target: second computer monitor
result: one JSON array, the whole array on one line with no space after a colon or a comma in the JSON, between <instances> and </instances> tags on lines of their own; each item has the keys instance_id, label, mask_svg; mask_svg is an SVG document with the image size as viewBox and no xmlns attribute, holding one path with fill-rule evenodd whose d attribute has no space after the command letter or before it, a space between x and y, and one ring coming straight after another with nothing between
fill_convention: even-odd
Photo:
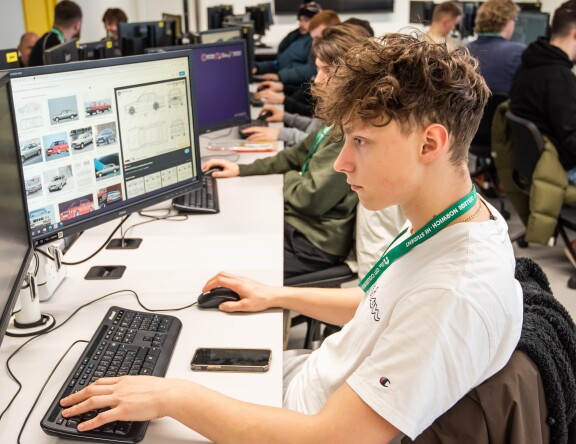
<instances>
[{"instance_id":1,"label":"second computer monitor","mask_svg":"<svg viewBox=\"0 0 576 444\"><path fill-rule=\"evenodd\" d=\"M145 49L149 48L176 45L176 40L175 21L163 21L120 23L118 25L118 38L122 56L143 54Z\"/></svg>"},{"instance_id":2,"label":"second computer monitor","mask_svg":"<svg viewBox=\"0 0 576 444\"><path fill-rule=\"evenodd\" d=\"M540 37L545 37L548 35L549 25L549 13L533 12L525 12L521 11L518 15L516 22L514 31L511 40L523 43L527 45L535 41Z\"/></svg>"},{"instance_id":3,"label":"second computer monitor","mask_svg":"<svg viewBox=\"0 0 576 444\"><path fill-rule=\"evenodd\" d=\"M79 60L77 40L74 39L48 49L44 51L45 63L47 65L59 64L66 63Z\"/></svg>"},{"instance_id":4,"label":"second computer monitor","mask_svg":"<svg viewBox=\"0 0 576 444\"><path fill-rule=\"evenodd\" d=\"M197 118L199 132L204 133L219 129L231 127L250 122L250 109L248 85L248 73L245 44L243 40L234 42L199 45L191 50L193 63L192 78L192 89L194 97L195 114Z\"/></svg>"},{"instance_id":5,"label":"second computer monitor","mask_svg":"<svg viewBox=\"0 0 576 444\"><path fill-rule=\"evenodd\" d=\"M198 33L198 43L204 44L213 43L225 42L238 40L242 39L242 27L230 28L221 28L204 31Z\"/></svg>"}]
</instances>

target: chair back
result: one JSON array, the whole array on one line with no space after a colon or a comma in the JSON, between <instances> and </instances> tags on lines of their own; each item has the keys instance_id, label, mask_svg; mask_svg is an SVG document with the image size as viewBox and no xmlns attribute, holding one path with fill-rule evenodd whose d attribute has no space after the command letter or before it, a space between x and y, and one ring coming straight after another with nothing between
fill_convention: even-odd
<instances>
[{"instance_id":1,"label":"chair back","mask_svg":"<svg viewBox=\"0 0 576 444\"><path fill-rule=\"evenodd\" d=\"M507 93L493 92L489 98L484 108L483 115L476 133L471 143L471 147L470 147L472 154L483 157L491 157L491 133L492 121L498 105L508 99Z\"/></svg>"},{"instance_id":2,"label":"chair back","mask_svg":"<svg viewBox=\"0 0 576 444\"><path fill-rule=\"evenodd\" d=\"M528 188L532 181L532 177L538 161L544 150L544 140L541 133L534 123L526 119L520 117L507 110L506 115L510 128L513 150L513 169L516 174L520 175Z\"/></svg>"}]
</instances>

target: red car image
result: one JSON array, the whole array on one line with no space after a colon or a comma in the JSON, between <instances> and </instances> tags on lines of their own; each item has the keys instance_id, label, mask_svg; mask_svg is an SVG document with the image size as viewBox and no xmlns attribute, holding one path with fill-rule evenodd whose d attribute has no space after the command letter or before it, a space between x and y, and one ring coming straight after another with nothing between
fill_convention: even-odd
<instances>
[{"instance_id":1,"label":"red car image","mask_svg":"<svg viewBox=\"0 0 576 444\"><path fill-rule=\"evenodd\" d=\"M71 203L69 208L65 210L60 213L60 221L68 220L81 215L86 214L94 210L93 202L87 199L80 199Z\"/></svg>"},{"instance_id":2,"label":"red car image","mask_svg":"<svg viewBox=\"0 0 576 444\"><path fill-rule=\"evenodd\" d=\"M111 104L104 101L95 101L90 103L90 105L86 107L86 113L90 115L106 112L111 110Z\"/></svg>"},{"instance_id":3,"label":"red car image","mask_svg":"<svg viewBox=\"0 0 576 444\"><path fill-rule=\"evenodd\" d=\"M68 143L64 140L59 140L52 142L52 143L46 150L46 155L48 156L61 153L62 152L67 152L69 151L69 147Z\"/></svg>"}]
</instances>

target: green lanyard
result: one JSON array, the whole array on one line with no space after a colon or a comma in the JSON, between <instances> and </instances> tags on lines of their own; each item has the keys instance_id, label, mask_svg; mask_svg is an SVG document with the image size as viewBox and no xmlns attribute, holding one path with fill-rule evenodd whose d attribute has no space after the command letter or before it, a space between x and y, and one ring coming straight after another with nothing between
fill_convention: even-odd
<instances>
[{"instance_id":1,"label":"green lanyard","mask_svg":"<svg viewBox=\"0 0 576 444\"><path fill-rule=\"evenodd\" d=\"M303 167L302 166L301 174L303 175L307 172L309 163L312 157L317 150L320 144L328 133L332 130L332 126L324 127L320 129L317 133L313 144L306 156Z\"/></svg>"},{"instance_id":2,"label":"green lanyard","mask_svg":"<svg viewBox=\"0 0 576 444\"><path fill-rule=\"evenodd\" d=\"M59 39L60 43L64 43L65 42L65 38L63 33L58 29L53 27L50 31L51 32L57 35L58 39Z\"/></svg>"},{"instance_id":3,"label":"green lanyard","mask_svg":"<svg viewBox=\"0 0 576 444\"><path fill-rule=\"evenodd\" d=\"M416 246L422 243L436 234L451 223L456 219L471 209L476 203L478 198L474 185L471 191L452 206L448 208L429 222L417 232L389 251L390 246L407 231L408 228L404 229L391 243L377 263L372 268L366 276L358 284L364 292L368 292L380 276L389 266Z\"/></svg>"}]
</instances>

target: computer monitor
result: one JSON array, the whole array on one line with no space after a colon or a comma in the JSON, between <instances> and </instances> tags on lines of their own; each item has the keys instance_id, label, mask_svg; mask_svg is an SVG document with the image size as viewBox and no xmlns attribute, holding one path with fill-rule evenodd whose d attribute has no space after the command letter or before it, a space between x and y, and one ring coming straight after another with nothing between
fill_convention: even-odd
<instances>
[{"instance_id":1,"label":"computer monitor","mask_svg":"<svg viewBox=\"0 0 576 444\"><path fill-rule=\"evenodd\" d=\"M31 236L35 247L59 239L156 203L199 188L201 184L200 155L191 92L192 57L187 51L129 57L124 57L10 71L12 103L15 115L20 158L23 171Z\"/></svg>"},{"instance_id":2,"label":"computer monitor","mask_svg":"<svg viewBox=\"0 0 576 444\"><path fill-rule=\"evenodd\" d=\"M144 49L148 48L164 46L171 46L176 44L175 21L163 21L120 23L118 25L118 37L120 49L123 56L144 54Z\"/></svg>"},{"instance_id":3,"label":"computer monitor","mask_svg":"<svg viewBox=\"0 0 576 444\"><path fill-rule=\"evenodd\" d=\"M177 37L182 36L183 34L182 19L182 15L177 14L163 13L162 14L162 20L166 22L167 21L173 21L175 24L174 30Z\"/></svg>"},{"instance_id":4,"label":"computer monitor","mask_svg":"<svg viewBox=\"0 0 576 444\"><path fill-rule=\"evenodd\" d=\"M267 29L271 28L269 27L274 24L274 17L271 3L260 3L257 5L262 11L263 9L266 21L266 29Z\"/></svg>"},{"instance_id":5,"label":"computer monitor","mask_svg":"<svg viewBox=\"0 0 576 444\"><path fill-rule=\"evenodd\" d=\"M540 2L515 2L515 4L519 7L521 11L528 11L539 12L541 11L542 3Z\"/></svg>"},{"instance_id":6,"label":"computer monitor","mask_svg":"<svg viewBox=\"0 0 576 444\"><path fill-rule=\"evenodd\" d=\"M246 43L246 52L249 74L251 78L253 68L255 67L255 46L256 46L253 27L249 23L241 26L242 37ZM239 25L233 22L229 23L225 21L222 26L225 28L230 27L235 29Z\"/></svg>"},{"instance_id":7,"label":"computer monitor","mask_svg":"<svg viewBox=\"0 0 576 444\"><path fill-rule=\"evenodd\" d=\"M82 43L78 45L78 54L79 60L96 60L114 57L116 56L114 47L112 39L106 39L101 41Z\"/></svg>"},{"instance_id":8,"label":"computer monitor","mask_svg":"<svg viewBox=\"0 0 576 444\"><path fill-rule=\"evenodd\" d=\"M382 12L389 13L394 11L394 0L323 0L318 2L321 4L323 9L329 9L337 11L339 14L353 12ZM299 0L275 0L275 13L293 15L297 13L299 6L305 1ZM406 0L400 0L401 4Z\"/></svg>"},{"instance_id":9,"label":"computer monitor","mask_svg":"<svg viewBox=\"0 0 576 444\"><path fill-rule=\"evenodd\" d=\"M410 1L410 23L419 24L426 26L430 25L435 5L434 1Z\"/></svg>"},{"instance_id":10,"label":"computer monitor","mask_svg":"<svg viewBox=\"0 0 576 444\"><path fill-rule=\"evenodd\" d=\"M548 13L536 12L528 12L520 11L517 17L514 32L511 39L512 41L521 42L527 45L535 41L540 37L546 37L549 33L549 20L550 18Z\"/></svg>"},{"instance_id":11,"label":"computer monitor","mask_svg":"<svg viewBox=\"0 0 576 444\"><path fill-rule=\"evenodd\" d=\"M214 29L221 28L225 17L229 15L233 15L233 5L218 5L218 6L207 7L207 19L208 29Z\"/></svg>"},{"instance_id":12,"label":"computer monitor","mask_svg":"<svg viewBox=\"0 0 576 444\"><path fill-rule=\"evenodd\" d=\"M232 41L237 40L242 40L242 27L231 27L229 28L223 28L215 29L199 32L197 35L198 39L198 43L203 44Z\"/></svg>"},{"instance_id":13,"label":"computer monitor","mask_svg":"<svg viewBox=\"0 0 576 444\"><path fill-rule=\"evenodd\" d=\"M18 56L18 49L5 49L0 51L0 70L4 70L18 68L20 67L20 64Z\"/></svg>"},{"instance_id":14,"label":"computer monitor","mask_svg":"<svg viewBox=\"0 0 576 444\"><path fill-rule=\"evenodd\" d=\"M250 19L254 24L254 34L259 36L263 36L268 28L267 25L267 12L263 9L258 6L246 6L245 9L247 15L249 15Z\"/></svg>"},{"instance_id":15,"label":"computer monitor","mask_svg":"<svg viewBox=\"0 0 576 444\"><path fill-rule=\"evenodd\" d=\"M48 65L61 64L79 60L78 49L78 43L76 39L73 39L48 49L44 51L44 56L45 64Z\"/></svg>"},{"instance_id":16,"label":"computer monitor","mask_svg":"<svg viewBox=\"0 0 576 444\"><path fill-rule=\"evenodd\" d=\"M18 297L33 254L33 249L29 236L24 195L21 176L19 156L13 123L13 116L8 87L8 74L0 74L0 187L2 194L0 201L0 212L2 216L0 220L0 260L2 264L0 268L0 343L1 343L10 320L15 303Z\"/></svg>"}]
</instances>

